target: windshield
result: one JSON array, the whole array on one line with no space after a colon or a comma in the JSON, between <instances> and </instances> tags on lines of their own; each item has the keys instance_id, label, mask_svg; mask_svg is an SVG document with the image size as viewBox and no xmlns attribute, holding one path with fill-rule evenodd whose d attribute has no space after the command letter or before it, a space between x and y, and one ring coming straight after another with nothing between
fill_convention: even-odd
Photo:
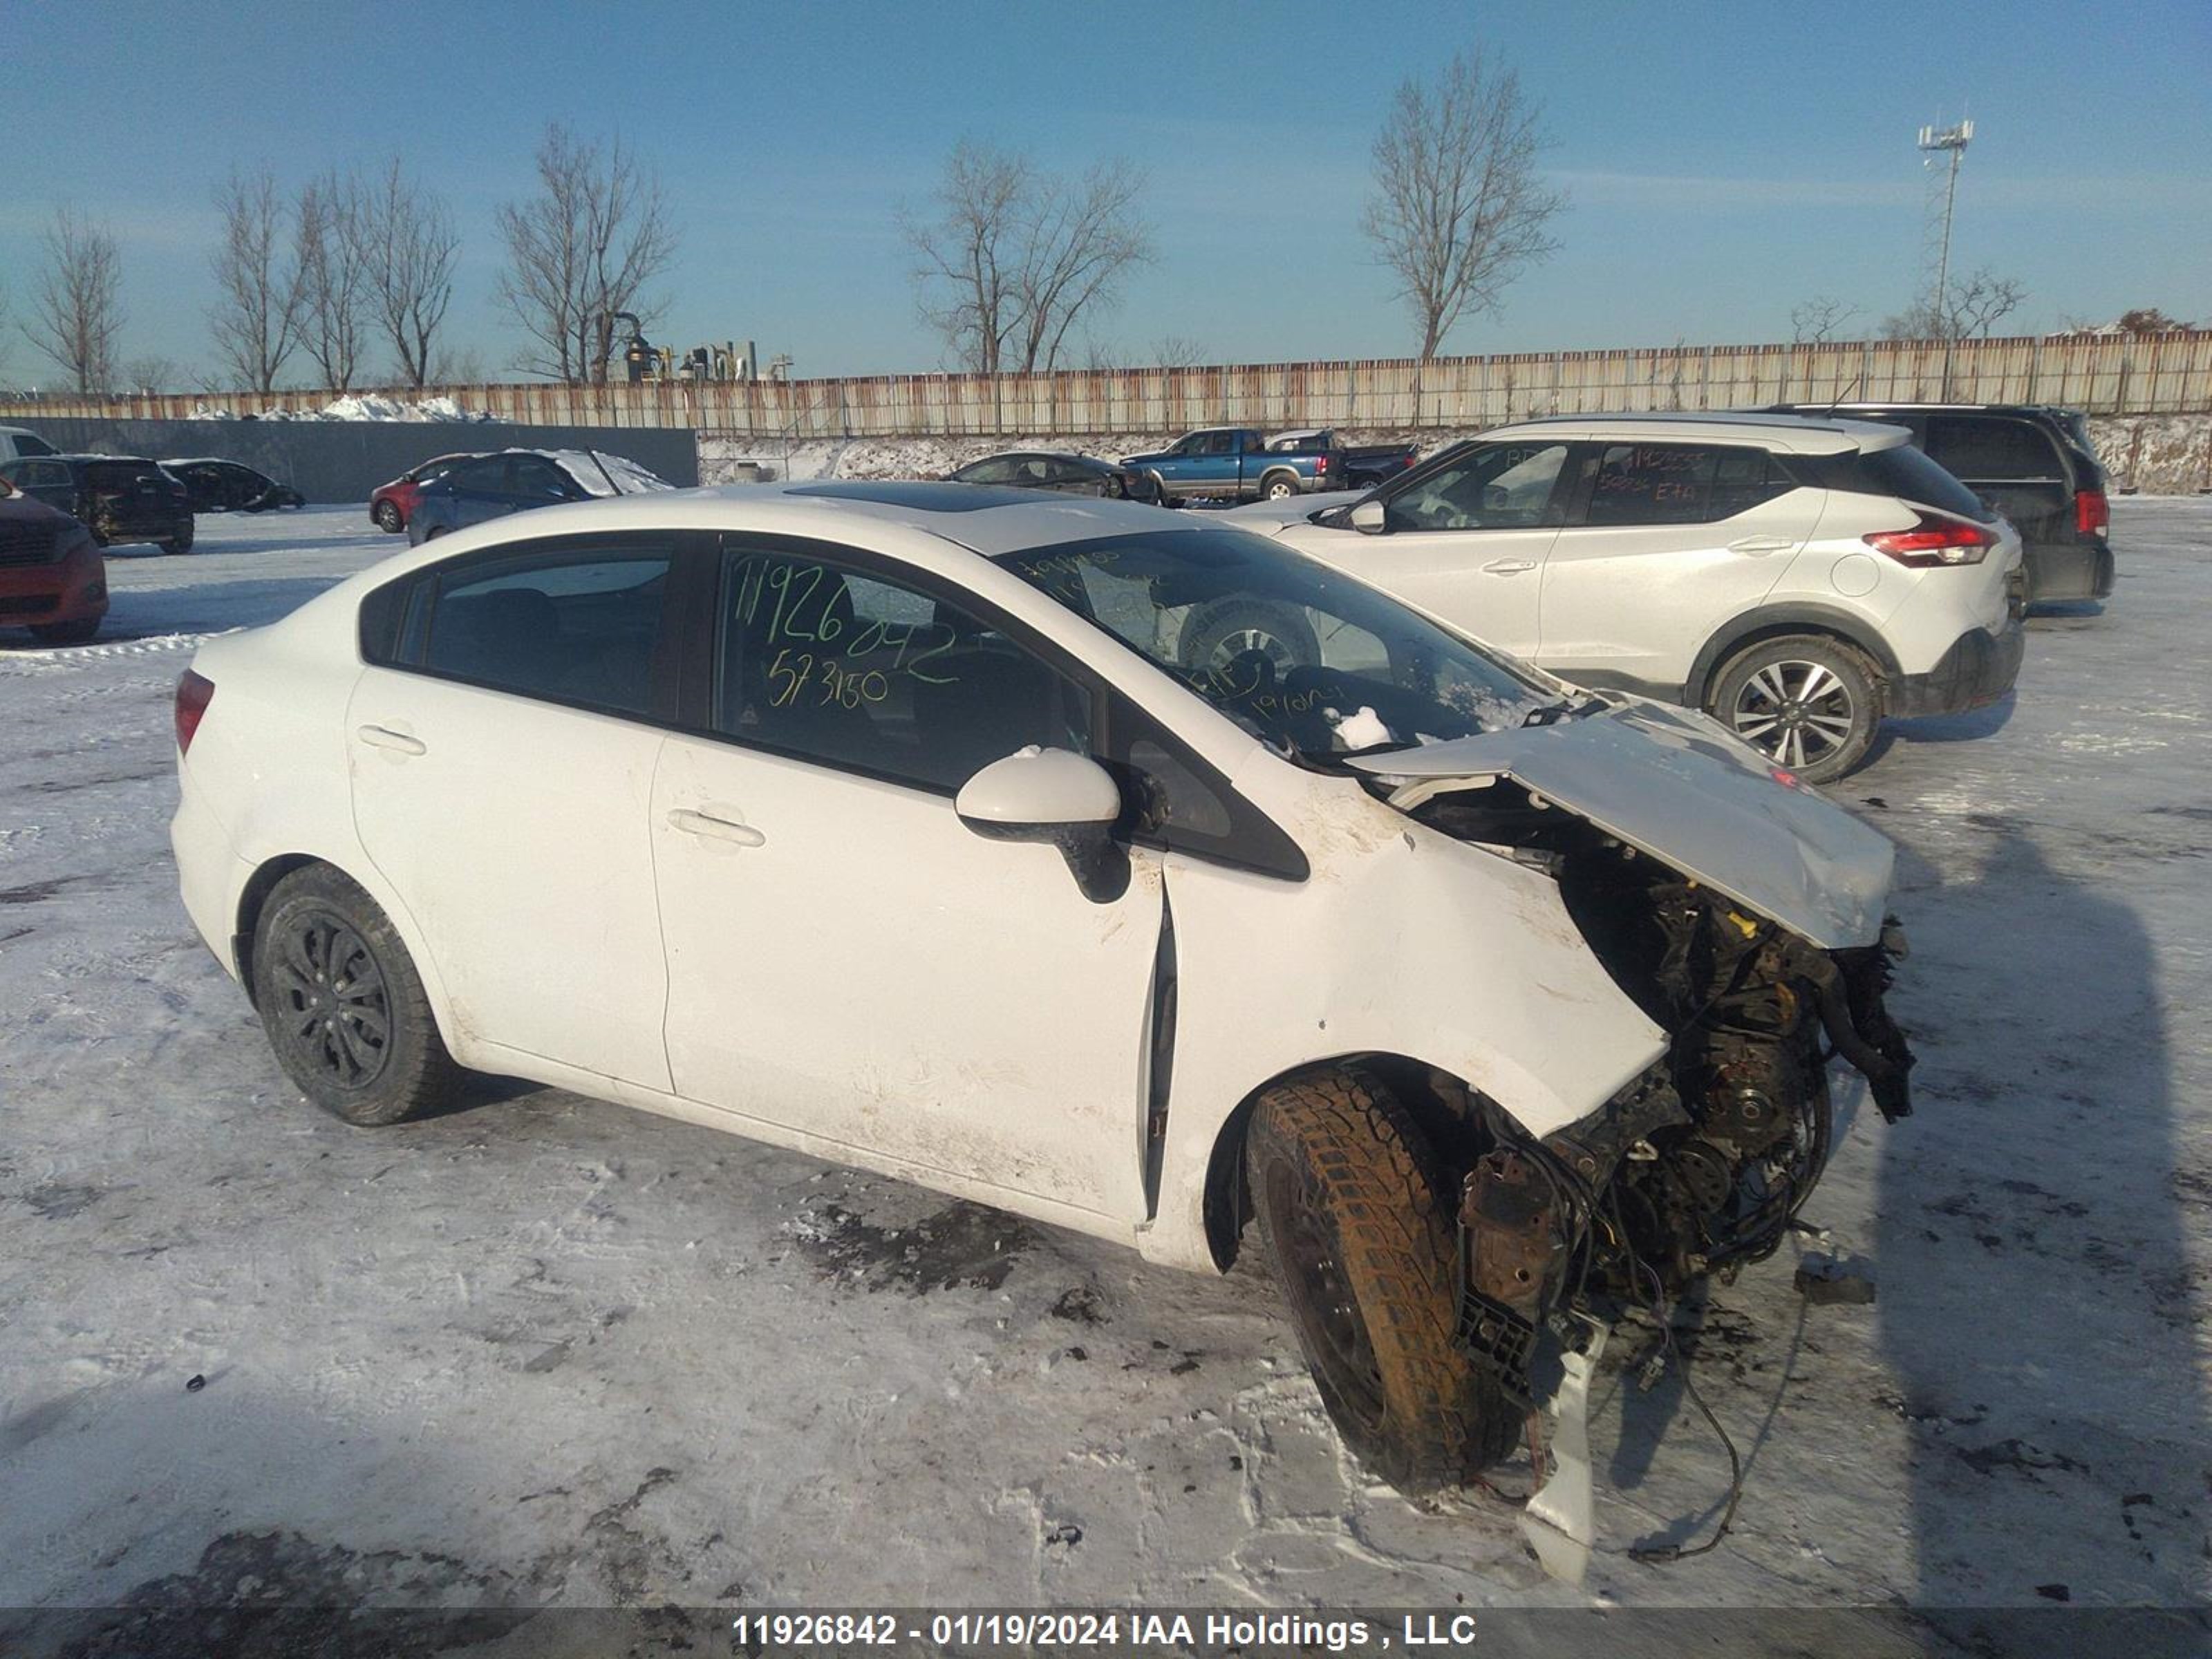
<instances>
[{"instance_id":1,"label":"windshield","mask_svg":"<svg viewBox=\"0 0 2212 1659\"><path fill-rule=\"evenodd\" d=\"M998 556L994 562L1141 654L1267 744L1307 759L1406 747L1521 726L1551 699L1534 678L1365 585L1271 541L1234 528L1208 527L1116 537Z\"/></svg>"}]
</instances>

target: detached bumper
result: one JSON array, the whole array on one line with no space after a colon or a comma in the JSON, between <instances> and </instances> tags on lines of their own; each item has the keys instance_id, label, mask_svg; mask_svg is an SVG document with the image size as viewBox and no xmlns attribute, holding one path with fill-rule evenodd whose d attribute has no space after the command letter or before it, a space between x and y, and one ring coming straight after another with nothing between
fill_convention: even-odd
<instances>
[{"instance_id":1,"label":"detached bumper","mask_svg":"<svg viewBox=\"0 0 2212 1659\"><path fill-rule=\"evenodd\" d=\"M2106 599L2113 592L2116 562L2110 546L2101 542L2080 543L2029 543L2023 550L2027 582L2027 598L2030 603Z\"/></svg>"},{"instance_id":2,"label":"detached bumper","mask_svg":"<svg viewBox=\"0 0 2212 1659\"><path fill-rule=\"evenodd\" d=\"M1960 712L1982 707L1998 700L2014 685L2024 653L2026 634L2018 617L2008 619L2001 630L1972 629L1960 636L1928 673L1900 677L1889 684L1886 713L1893 717L1905 718Z\"/></svg>"}]
</instances>

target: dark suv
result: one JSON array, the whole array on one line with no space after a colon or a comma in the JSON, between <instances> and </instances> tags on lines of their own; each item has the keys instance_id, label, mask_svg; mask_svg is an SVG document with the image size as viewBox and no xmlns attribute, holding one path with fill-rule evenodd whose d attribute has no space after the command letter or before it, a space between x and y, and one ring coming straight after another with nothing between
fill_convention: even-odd
<instances>
[{"instance_id":1,"label":"dark suv","mask_svg":"<svg viewBox=\"0 0 2212 1659\"><path fill-rule=\"evenodd\" d=\"M2087 432L2086 420L2078 411L2041 405L1844 403L1832 407L1836 415L1905 427L1916 445L2013 523L2023 537L2029 603L2102 599L2112 592L2115 559L2107 542L2108 506L2106 477ZM1829 404L1771 405L1776 412L1828 413Z\"/></svg>"},{"instance_id":2,"label":"dark suv","mask_svg":"<svg viewBox=\"0 0 2212 1659\"><path fill-rule=\"evenodd\" d=\"M0 474L24 495L70 514L85 524L101 547L118 543L152 542L171 553L185 553L194 543L194 518L185 486L150 459L88 454L61 454L0 460Z\"/></svg>"}]
</instances>

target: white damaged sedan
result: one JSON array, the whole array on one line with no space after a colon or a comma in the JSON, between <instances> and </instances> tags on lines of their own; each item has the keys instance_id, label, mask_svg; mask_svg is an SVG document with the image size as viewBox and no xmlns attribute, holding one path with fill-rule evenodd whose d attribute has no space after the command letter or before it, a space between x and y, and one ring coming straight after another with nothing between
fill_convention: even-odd
<instances>
[{"instance_id":1,"label":"white damaged sedan","mask_svg":"<svg viewBox=\"0 0 2212 1659\"><path fill-rule=\"evenodd\" d=\"M1886 1117L1904 1114L1909 1053L1884 1009L1890 845L1698 714L1572 690L1352 578L1218 520L977 486L844 483L659 494L562 507L458 533L362 572L274 625L207 641L177 692L181 800L172 830L185 904L253 1001L282 1066L305 1097L356 1125L392 1125L434 1104L470 1069L516 1075L872 1169L1132 1246L1158 1262L1219 1272L1256 1227L1332 1418L1370 1468L1409 1490L1456 1481L1505 1454L1560 1359L1600 1319L1774 1251L1829 1152L1828 1049L1863 1072ZM1321 659L1289 667L1218 623L1257 606L1304 614Z\"/></svg>"}]
</instances>

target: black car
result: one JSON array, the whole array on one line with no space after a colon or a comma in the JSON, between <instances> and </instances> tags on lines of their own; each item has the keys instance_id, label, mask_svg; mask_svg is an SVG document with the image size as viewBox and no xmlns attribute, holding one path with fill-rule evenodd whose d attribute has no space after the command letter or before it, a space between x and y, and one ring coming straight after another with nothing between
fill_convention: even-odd
<instances>
[{"instance_id":1,"label":"black car","mask_svg":"<svg viewBox=\"0 0 2212 1659\"><path fill-rule=\"evenodd\" d=\"M1160 493L1152 475L1088 456L1067 453L1014 452L986 457L948 474L948 481L1051 490L1067 494L1127 499L1161 505Z\"/></svg>"},{"instance_id":2,"label":"black car","mask_svg":"<svg viewBox=\"0 0 2212 1659\"><path fill-rule=\"evenodd\" d=\"M2107 541L2108 503L2106 475L2095 453L2084 417L2078 411L2042 405L1880 404L1868 403L1773 404L1774 412L1834 414L1905 427L1916 445L2016 526L2023 539L2029 603L2102 599L2112 592L2115 558Z\"/></svg>"},{"instance_id":3,"label":"black car","mask_svg":"<svg viewBox=\"0 0 2212 1659\"><path fill-rule=\"evenodd\" d=\"M100 545L150 541L171 554L188 551L194 541L194 520L185 487L149 459L89 454L64 454L0 460L0 473L25 495L71 514L87 526Z\"/></svg>"},{"instance_id":4,"label":"black car","mask_svg":"<svg viewBox=\"0 0 2212 1659\"><path fill-rule=\"evenodd\" d=\"M240 462L212 458L163 460L161 466L185 485L193 512L241 511L253 513L284 507L305 507L305 496L298 490Z\"/></svg>"}]
</instances>

